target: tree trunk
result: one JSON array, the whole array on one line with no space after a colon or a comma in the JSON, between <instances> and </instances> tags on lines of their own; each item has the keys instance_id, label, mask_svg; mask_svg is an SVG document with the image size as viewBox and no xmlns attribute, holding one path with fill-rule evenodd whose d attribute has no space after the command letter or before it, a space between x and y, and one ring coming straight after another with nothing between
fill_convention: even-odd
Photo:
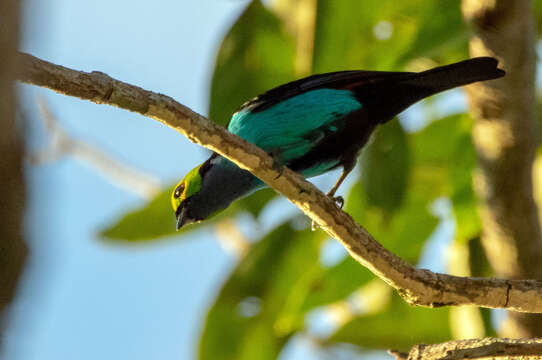
<instances>
[{"instance_id":1,"label":"tree trunk","mask_svg":"<svg viewBox=\"0 0 542 360\"><path fill-rule=\"evenodd\" d=\"M22 236L22 222L24 205L23 144L18 132L19 128L15 120L16 99L14 82L16 71L16 54L18 42L20 5L18 0L1 0L0 5L0 160L0 283L0 315L13 298L17 283L22 270L27 251Z\"/></svg>"},{"instance_id":2,"label":"tree trunk","mask_svg":"<svg viewBox=\"0 0 542 360\"><path fill-rule=\"evenodd\" d=\"M474 185L480 200L480 212L483 228L482 242L488 257L498 276L516 279L542 279L542 239L537 207L533 195L533 165L538 144L535 112L536 30L531 1L527 0L462 0L462 9L465 17L474 27L476 35L470 42L471 56L495 56L508 74L500 80L475 84L467 89L471 114L474 118L473 138L477 152L479 168ZM542 335L542 317L538 315L519 314L510 312L502 335L513 337L532 337Z\"/></svg>"}]
</instances>

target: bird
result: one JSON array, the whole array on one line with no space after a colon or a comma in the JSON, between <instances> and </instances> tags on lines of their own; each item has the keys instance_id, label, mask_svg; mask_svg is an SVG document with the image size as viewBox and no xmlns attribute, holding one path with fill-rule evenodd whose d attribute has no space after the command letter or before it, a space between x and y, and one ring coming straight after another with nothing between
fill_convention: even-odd
<instances>
[{"instance_id":1,"label":"bird","mask_svg":"<svg viewBox=\"0 0 542 360\"><path fill-rule=\"evenodd\" d=\"M230 132L261 148L274 158L275 163L289 168L307 179L342 167L341 175L328 193L342 207L344 200L340 197L335 197L337 190L354 167L359 153L376 127L389 121L411 105L434 94L476 82L496 79L505 75L505 71L499 68L497 59L489 57L478 57L420 72L393 72L354 70L333 72L309 76L274 88L246 102L232 116L227 127ZM185 225L202 221L225 209L234 201L264 187L264 183L254 175L214 152L207 160L190 171L174 188L171 197L172 208L175 212L177 231Z\"/></svg>"}]
</instances>

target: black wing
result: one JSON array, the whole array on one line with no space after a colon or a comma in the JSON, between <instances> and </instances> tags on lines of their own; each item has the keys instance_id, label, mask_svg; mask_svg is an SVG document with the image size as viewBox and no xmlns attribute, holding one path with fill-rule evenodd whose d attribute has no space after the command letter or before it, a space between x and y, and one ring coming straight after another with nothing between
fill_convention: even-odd
<instances>
[{"instance_id":1,"label":"black wing","mask_svg":"<svg viewBox=\"0 0 542 360\"><path fill-rule=\"evenodd\" d=\"M324 88L352 90L360 101L379 109L383 113L374 115L382 117L381 121L387 121L412 104L424 98L436 93L475 82L503 77L505 72L497 67L498 63L496 59L488 57L479 57L444 66L431 69L420 73L406 72L354 71L344 71L315 75L294 81L272 89L242 105L241 109L247 109L253 112L262 111L284 100L314 89Z\"/></svg>"},{"instance_id":2,"label":"black wing","mask_svg":"<svg viewBox=\"0 0 542 360\"><path fill-rule=\"evenodd\" d=\"M370 71L355 70L351 71L343 71L314 75L291 82L274 88L244 103L239 110L247 109L253 112L257 112L262 111L284 100L301 94L308 91L322 88L341 89L352 89L367 84L384 80L398 79L415 73L405 72L392 72Z\"/></svg>"}]
</instances>

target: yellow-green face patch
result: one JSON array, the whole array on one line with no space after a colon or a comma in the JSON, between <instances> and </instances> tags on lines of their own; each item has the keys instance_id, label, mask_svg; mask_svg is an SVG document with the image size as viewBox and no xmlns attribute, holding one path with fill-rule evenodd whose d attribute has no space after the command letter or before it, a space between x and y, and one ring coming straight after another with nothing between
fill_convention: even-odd
<instances>
[{"instance_id":1,"label":"yellow-green face patch","mask_svg":"<svg viewBox=\"0 0 542 360\"><path fill-rule=\"evenodd\" d=\"M192 170L186 175L184 179L179 182L174 189L172 195L171 200L172 206L174 211L176 211L181 203L187 198L191 196L200 190L202 182L202 179L199 170L203 163Z\"/></svg>"}]
</instances>

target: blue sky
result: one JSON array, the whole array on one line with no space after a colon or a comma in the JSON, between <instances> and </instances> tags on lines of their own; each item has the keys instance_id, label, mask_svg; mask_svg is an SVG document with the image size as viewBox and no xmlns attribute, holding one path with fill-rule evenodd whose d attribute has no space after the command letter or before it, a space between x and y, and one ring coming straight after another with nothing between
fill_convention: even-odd
<instances>
[{"instance_id":1,"label":"blue sky","mask_svg":"<svg viewBox=\"0 0 542 360\"><path fill-rule=\"evenodd\" d=\"M4 345L4 357L13 360L83 359L194 359L201 328L207 309L235 261L222 250L209 229L187 237L139 247L115 246L98 241L97 231L125 212L143 204L143 200L114 186L93 169L69 157L47 165L26 167L29 185L28 210L26 218L27 236L32 252L17 300L13 307ZM51 62L86 71L99 70L123 81L169 95L202 114L207 113L208 89L216 50L223 35L248 2L239 0L161 1L154 6L147 0L116 1L26 0L23 50ZM20 91L25 95L22 108L29 120L30 148L38 149L46 145L48 140L37 117L36 97L43 95L69 135L94 145L126 163L156 177L166 184L177 180L207 156L203 150L175 132L150 119L108 106L100 106L23 84ZM266 224L277 223L277 209L296 211L284 201L265 211ZM300 341L301 345L290 348L284 358L313 355L310 344ZM334 176L316 181L329 189ZM432 252L441 252L442 243L437 243ZM453 231L448 223L442 232L449 234ZM417 114L416 106L409 114Z\"/></svg>"},{"instance_id":2,"label":"blue sky","mask_svg":"<svg viewBox=\"0 0 542 360\"><path fill-rule=\"evenodd\" d=\"M3 355L10 359L188 359L194 357L201 324L210 303L233 262L207 232L179 241L174 240L136 248L103 244L95 235L99 229L126 211L144 203L141 199L112 185L93 169L68 157L51 164L28 168L29 208L26 220L32 252L22 288L12 312ZM49 61L85 71L99 70L121 80L172 96L198 112L206 113L208 88L216 49L222 36L245 5L246 1L161 1L154 5L146 0L116 1L28 0L26 4L23 50ZM150 119L107 106L100 106L29 86L21 86L26 98L23 107L31 122L33 149L45 145L47 139L37 120L35 97L43 95L70 136L92 144L133 166L156 176L164 183L171 183L204 158L204 151L173 131ZM207 266L200 266L204 258Z\"/></svg>"}]
</instances>

